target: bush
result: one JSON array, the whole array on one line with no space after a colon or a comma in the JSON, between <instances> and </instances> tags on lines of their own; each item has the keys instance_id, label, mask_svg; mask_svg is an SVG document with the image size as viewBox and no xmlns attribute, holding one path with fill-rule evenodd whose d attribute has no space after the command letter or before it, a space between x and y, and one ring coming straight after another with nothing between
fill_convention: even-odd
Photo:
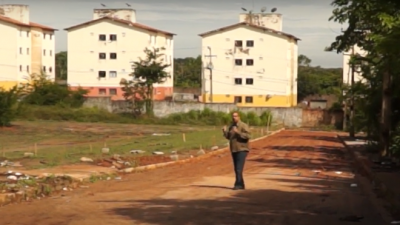
<instances>
[{"instance_id":1,"label":"bush","mask_svg":"<svg viewBox=\"0 0 400 225\"><path fill-rule=\"evenodd\" d=\"M102 109L94 108L77 108L54 106L31 106L26 108L19 118L26 120L42 120L65 121L90 122L128 123L139 124L180 125L178 124L198 125L208 125L217 126L228 125L231 121L231 113L217 112L208 109L202 110L194 110L184 113L176 113L164 118L159 118L147 116L146 115L136 118L129 114L114 114ZM263 112L261 116L257 116L254 112L244 113L239 111L242 120L252 126L266 126L269 117L272 118L270 112L268 111Z\"/></svg>"},{"instance_id":2,"label":"bush","mask_svg":"<svg viewBox=\"0 0 400 225\"><path fill-rule=\"evenodd\" d=\"M4 89L0 88L0 126L9 126L11 125L11 121L16 117L19 111L19 106L18 102L19 96L19 91L17 87L15 87L7 91Z\"/></svg>"},{"instance_id":3,"label":"bush","mask_svg":"<svg viewBox=\"0 0 400 225\"><path fill-rule=\"evenodd\" d=\"M45 75L37 75L39 76L31 75L31 82L25 86L25 96L23 102L30 105L51 106L59 105L65 107L71 107L75 108L80 107L83 105L85 99L84 96L89 92L82 89L75 90L71 90L68 86L64 85L60 85L54 82L47 79Z\"/></svg>"}]
</instances>

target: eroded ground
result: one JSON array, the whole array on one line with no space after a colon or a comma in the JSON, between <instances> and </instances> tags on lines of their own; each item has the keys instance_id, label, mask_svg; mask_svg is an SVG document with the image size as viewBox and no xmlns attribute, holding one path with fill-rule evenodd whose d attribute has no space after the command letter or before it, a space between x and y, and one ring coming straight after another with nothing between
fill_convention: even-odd
<instances>
[{"instance_id":1,"label":"eroded ground","mask_svg":"<svg viewBox=\"0 0 400 225\"><path fill-rule=\"evenodd\" d=\"M115 180L95 183L88 188L36 201L8 206L0 209L0 220L2 225L11 224L29 225L34 224L46 225L55 224L61 225L126 224L169 224L174 225L197 224L222 224L305 225L327 225L346 224L340 218L350 216L360 216L364 217L359 224L372 225L385 224L369 197L369 193L352 170L350 160L344 153L344 149L333 134L325 132L285 131L252 144L253 149L246 165L246 184L248 189L244 191L234 191L230 189L233 183L232 162L229 154L221 155L207 160L185 165L174 166L152 171L124 176L121 180Z\"/></svg>"}]
</instances>

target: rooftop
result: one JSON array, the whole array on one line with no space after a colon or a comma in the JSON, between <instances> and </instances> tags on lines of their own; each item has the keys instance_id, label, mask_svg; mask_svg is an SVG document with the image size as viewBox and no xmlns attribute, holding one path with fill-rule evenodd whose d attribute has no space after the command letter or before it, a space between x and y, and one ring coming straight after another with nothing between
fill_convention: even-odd
<instances>
[{"instance_id":1,"label":"rooftop","mask_svg":"<svg viewBox=\"0 0 400 225\"><path fill-rule=\"evenodd\" d=\"M19 21L12 19L8 17L2 16L0 14L0 21L2 21L16 25L24 27L28 27L31 28L31 27L36 28L40 28L44 30L52 31L56 31L56 29L46 26L42 25L37 23L31 22L28 24L23 23Z\"/></svg>"}]
</instances>

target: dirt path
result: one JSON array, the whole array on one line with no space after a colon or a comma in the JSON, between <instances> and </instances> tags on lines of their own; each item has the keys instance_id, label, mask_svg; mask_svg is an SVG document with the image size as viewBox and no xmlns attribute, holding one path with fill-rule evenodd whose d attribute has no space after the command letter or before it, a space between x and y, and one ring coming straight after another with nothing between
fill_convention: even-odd
<instances>
[{"instance_id":1,"label":"dirt path","mask_svg":"<svg viewBox=\"0 0 400 225\"><path fill-rule=\"evenodd\" d=\"M361 187L349 187L353 183L357 183L359 179L353 178L350 163L343 153L343 147L336 139L334 134L302 131L286 131L252 144L253 149L246 165L246 185L248 189L244 191L234 191L230 189L233 183L232 165L230 155L226 154L202 162L170 167L159 170L125 176L119 181L111 181L95 183L88 188L66 193L62 196L16 205L8 206L0 209L1 225L30 225L35 224L46 225L55 224L59 225L142 224L168 225L227 224L300 225L333 225L346 224L339 217L351 215L358 215L366 217L358 224L373 225L385 224ZM322 170L317 175L313 170ZM343 172L337 175L337 171Z\"/></svg>"}]
</instances>

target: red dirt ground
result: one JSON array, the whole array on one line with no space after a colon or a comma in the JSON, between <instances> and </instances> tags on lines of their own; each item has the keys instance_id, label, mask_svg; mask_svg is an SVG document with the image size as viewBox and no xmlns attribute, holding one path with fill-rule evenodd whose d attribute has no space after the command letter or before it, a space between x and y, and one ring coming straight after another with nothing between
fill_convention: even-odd
<instances>
[{"instance_id":1,"label":"red dirt ground","mask_svg":"<svg viewBox=\"0 0 400 225\"><path fill-rule=\"evenodd\" d=\"M234 191L229 188L233 185L232 161L229 154L219 155L204 161L198 161L190 164L178 165L142 173L126 175L122 179L95 183L87 189L81 189L70 192L65 192L61 195L31 202L7 206L0 210L1 225L31 225L35 224L46 225L54 224L61 225L141 224L166 225L229 224L300 225L333 225L346 224L339 218L352 215L365 217L360 224L369 225L378 225L385 224L370 199L369 193L361 179L353 174L350 161L341 144L331 132L285 131L268 138L253 143L251 153L247 161L245 175L247 190L241 191ZM359 187L349 187L353 183L357 183Z\"/></svg>"}]
</instances>

